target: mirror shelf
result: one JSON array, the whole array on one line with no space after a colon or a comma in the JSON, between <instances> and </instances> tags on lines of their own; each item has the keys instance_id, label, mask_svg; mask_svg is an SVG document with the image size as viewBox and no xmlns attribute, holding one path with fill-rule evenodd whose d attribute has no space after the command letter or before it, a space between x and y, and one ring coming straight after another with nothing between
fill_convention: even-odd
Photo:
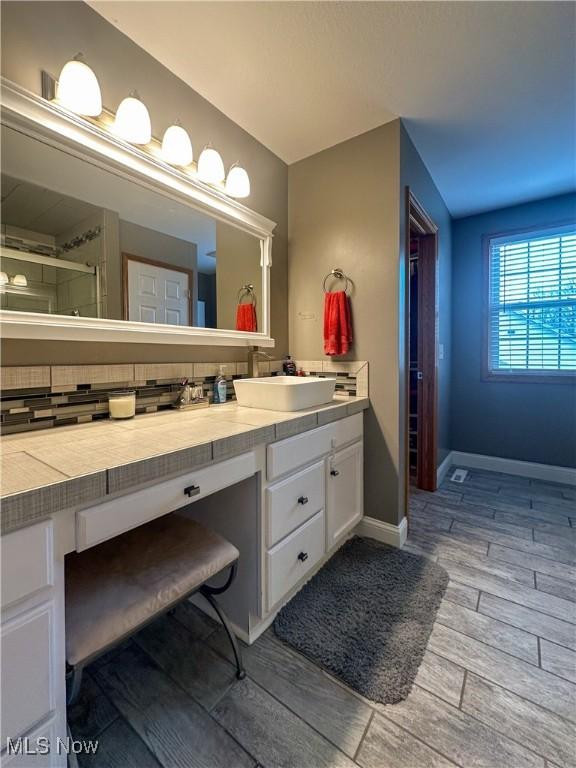
<instances>
[{"instance_id":1,"label":"mirror shelf","mask_svg":"<svg viewBox=\"0 0 576 768\"><path fill-rule=\"evenodd\" d=\"M261 294L260 301L261 321L258 332L235 331L222 328L208 328L185 325L178 326L93 317L79 317L2 309L0 313L3 337L93 341L242 346L273 346L274 342L270 335L270 269L272 261L272 235L275 223L186 172L170 166L158 158L113 136L102 127L88 119L81 118L2 77L2 125L76 158L161 195L169 206L171 200L189 207L191 214L199 212L260 240Z\"/></svg>"}]
</instances>

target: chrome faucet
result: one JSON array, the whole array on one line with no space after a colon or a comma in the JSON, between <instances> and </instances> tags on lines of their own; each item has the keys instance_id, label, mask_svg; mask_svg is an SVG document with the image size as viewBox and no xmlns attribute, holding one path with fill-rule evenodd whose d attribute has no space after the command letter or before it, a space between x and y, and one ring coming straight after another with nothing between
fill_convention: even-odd
<instances>
[{"instance_id":1,"label":"chrome faucet","mask_svg":"<svg viewBox=\"0 0 576 768\"><path fill-rule=\"evenodd\" d=\"M275 359L270 355L262 351L255 348L250 348L248 356L248 377L250 378L259 377L259 358L261 357L270 360Z\"/></svg>"}]
</instances>

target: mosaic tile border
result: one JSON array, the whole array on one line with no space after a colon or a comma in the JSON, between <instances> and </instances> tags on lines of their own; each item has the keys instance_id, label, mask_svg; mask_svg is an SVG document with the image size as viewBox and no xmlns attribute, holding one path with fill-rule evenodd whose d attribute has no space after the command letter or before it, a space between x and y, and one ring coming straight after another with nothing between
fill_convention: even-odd
<instances>
[{"instance_id":1,"label":"mosaic tile border","mask_svg":"<svg viewBox=\"0 0 576 768\"><path fill-rule=\"evenodd\" d=\"M62 366L41 366L5 367L1 368L0 417L0 433L9 434L90 422L109 418L108 397L110 392L129 388L136 391L136 415L171 408L177 396L181 380L187 377L191 384L203 387L206 396L212 397L213 385L221 364L225 366L228 400L235 400L233 380L247 376L248 366L245 361L221 363L174 363ZM368 366L367 362L339 363L335 361L296 361L298 369L302 369L308 375L336 378L336 391L341 396L368 396ZM282 372L282 360L259 362L260 375L276 375Z\"/></svg>"}]
</instances>

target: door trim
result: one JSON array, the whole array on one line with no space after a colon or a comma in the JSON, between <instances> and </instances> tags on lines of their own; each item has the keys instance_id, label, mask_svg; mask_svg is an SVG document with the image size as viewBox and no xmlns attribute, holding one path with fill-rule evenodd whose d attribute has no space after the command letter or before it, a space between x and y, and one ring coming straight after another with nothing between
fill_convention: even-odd
<instances>
[{"instance_id":1,"label":"door trim","mask_svg":"<svg viewBox=\"0 0 576 768\"><path fill-rule=\"evenodd\" d=\"M423 375L422 383L418 389L418 412L425 415L418 419L418 448L417 487L434 492L437 486L438 424L438 227L407 185L405 191L405 325L404 365L405 369L405 412L404 416L405 444L405 484L406 514L409 515L409 392L410 388L409 355L410 269L409 259L411 231L421 236L424 247L423 252L421 278L419 286L419 299L418 338L420 369Z\"/></svg>"},{"instance_id":2,"label":"door trim","mask_svg":"<svg viewBox=\"0 0 576 768\"><path fill-rule=\"evenodd\" d=\"M156 267L186 274L188 277L188 302L189 322L187 327L193 327L193 297L194 271L186 268L124 252L122 252L122 320L129 320L128 279L128 267L130 261L147 264Z\"/></svg>"}]
</instances>

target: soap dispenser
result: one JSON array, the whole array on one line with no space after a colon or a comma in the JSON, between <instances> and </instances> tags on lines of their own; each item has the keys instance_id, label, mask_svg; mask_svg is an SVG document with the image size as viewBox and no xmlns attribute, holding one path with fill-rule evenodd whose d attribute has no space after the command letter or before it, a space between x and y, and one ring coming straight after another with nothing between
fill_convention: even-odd
<instances>
[{"instance_id":1,"label":"soap dispenser","mask_svg":"<svg viewBox=\"0 0 576 768\"><path fill-rule=\"evenodd\" d=\"M216 404L221 404L226 402L227 396L227 382L224 374L225 372L225 366L221 365L219 369L219 374L216 379L214 383L214 397L213 402Z\"/></svg>"}]
</instances>

